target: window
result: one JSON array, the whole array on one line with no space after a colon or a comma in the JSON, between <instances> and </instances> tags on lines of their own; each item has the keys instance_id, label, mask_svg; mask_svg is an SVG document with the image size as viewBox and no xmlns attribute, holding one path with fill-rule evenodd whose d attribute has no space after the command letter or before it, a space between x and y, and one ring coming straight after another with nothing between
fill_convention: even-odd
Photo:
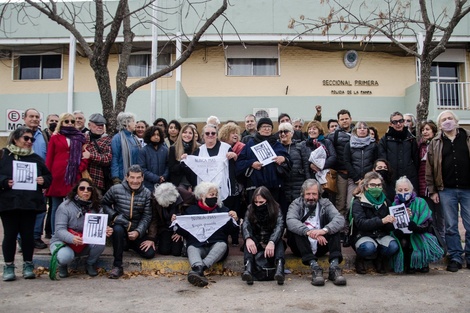
<instances>
[{"instance_id":1,"label":"window","mask_svg":"<svg viewBox=\"0 0 470 313\"><path fill-rule=\"evenodd\" d=\"M275 76L279 75L279 55L278 48L273 46L247 46L246 48L239 46L229 46L227 49L227 76Z\"/></svg>"},{"instance_id":2,"label":"window","mask_svg":"<svg viewBox=\"0 0 470 313\"><path fill-rule=\"evenodd\" d=\"M460 100L460 95L461 89L459 83L459 63L443 62L435 62L432 64L431 75L431 81L438 83L437 87L439 106L450 106L452 107L459 106Z\"/></svg>"},{"instance_id":3,"label":"window","mask_svg":"<svg viewBox=\"0 0 470 313\"><path fill-rule=\"evenodd\" d=\"M128 77L145 77L151 74L151 54L135 54L130 56L128 68ZM171 64L171 55L168 53L158 55L157 62L157 72L165 68ZM171 76L171 72L165 75L166 76Z\"/></svg>"},{"instance_id":4,"label":"window","mask_svg":"<svg viewBox=\"0 0 470 313\"><path fill-rule=\"evenodd\" d=\"M27 56L20 56L15 59L15 70L14 79L19 80L38 80L57 79L61 79L62 67L62 55L29 55Z\"/></svg>"}]
</instances>

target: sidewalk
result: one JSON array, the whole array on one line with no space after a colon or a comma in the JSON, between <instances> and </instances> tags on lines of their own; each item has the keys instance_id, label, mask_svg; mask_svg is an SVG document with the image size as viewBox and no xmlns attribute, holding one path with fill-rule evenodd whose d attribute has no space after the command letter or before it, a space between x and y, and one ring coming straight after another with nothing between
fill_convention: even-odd
<instances>
[{"instance_id":1,"label":"sidewalk","mask_svg":"<svg viewBox=\"0 0 470 313\"><path fill-rule=\"evenodd\" d=\"M190 268L187 258L183 257L163 256L157 254L156 257L150 260L143 259L132 251L124 252L124 262L123 266L125 271L160 271L160 273L183 272L188 272ZM236 247L229 245L229 254L226 260L215 265L214 271L242 272L244 267L243 258L243 252L240 251L240 246ZM293 256L289 248L286 250L286 263L285 268L293 272L309 273L310 269L301 262L300 258ZM36 248L33 259L36 267L40 266L48 268L50 260L50 253L49 248L40 250ZM354 270L354 262L356 254L351 247L342 249L344 259L341 265L345 270ZM104 252L101 256L98 266L107 270L112 269L113 255L112 247L108 244ZM431 268L445 269L446 261L443 259L438 262L430 265ZM328 268L328 256L320 258L319 263L323 268ZM15 258L15 262L18 266L22 264L22 254L17 252ZM77 260L78 270L83 271L84 260ZM3 228L0 222L0 246L3 239ZM464 237L464 230L460 220L460 232L463 239ZM3 262L3 255L0 250L0 262ZM42 239L45 243L49 244L49 239Z\"/></svg>"}]
</instances>

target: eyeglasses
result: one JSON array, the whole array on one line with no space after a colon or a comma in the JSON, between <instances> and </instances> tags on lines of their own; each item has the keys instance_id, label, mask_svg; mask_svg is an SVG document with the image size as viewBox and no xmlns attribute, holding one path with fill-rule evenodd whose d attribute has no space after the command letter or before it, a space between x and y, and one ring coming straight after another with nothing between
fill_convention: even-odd
<instances>
[{"instance_id":1,"label":"eyeglasses","mask_svg":"<svg viewBox=\"0 0 470 313\"><path fill-rule=\"evenodd\" d=\"M402 124L404 123L404 119L400 119L398 120L392 120L391 122L393 125Z\"/></svg>"},{"instance_id":2,"label":"eyeglasses","mask_svg":"<svg viewBox=\"0 0 470 313\"><path fill-rule=\"evenodd\" d=\"M216 132L205 132L205 135L208 136L215 136L216 134Z\"/></svg>"},{"instance_id":3,"label":"eyeglasses","mask_svg":"<svg viewBox=\"0 0 470 313\"><path fill-rule=\"evenodd\" d=\"M64 120L63 122L66 124L75 124L75 120Z\"/></svg>"},{"instance_id":4,"label":"eyeglasses","mask_svg":"<svg viewBox=\"0 0 470 313\"><path fill-rule=\"evenodd\" d=\"M272 129L272 126L270 125L263 125L259 128L268 129Z\"/></svg>"},{"instance_id":5,"label":"eyeglasses","mask_svg":"<svg viewBox=\"0 0 470 313\"><path fill-rule=\"evenodd\" d=\"M282 134L287 134L291 132L288 130L280 130L279 133Z\"/></svg>"},{"instance_id":6,"label":"eyeglasses","mask_svg":"<svg viewBox=\"0 0 470 313\"><path fill-rule=\"evenodd\" d=\"M86 191L91 192L93 191L93 187L89 186L80 186L79 185L78 190L84 192L82 191L88 190Z\"/></svg>"},{"instance_id":7,"label":"eyeglasses","mask_svg":"<svg viewBox=\"0 0 470 313\"><path fill-rule=\"evenodd\" d=\"M369 183L368 186L370 188L375 188L379 187L377 188L382 188L382 184L381 183L377 184L373 183Z\"/></svg>"},{"instance_id":8,"label":"eyeglasses","mask_svg":"<svg viewBox=\"0 0 470 313\"><path fill-rule=\"evenodd\" d=\"M31 141L31 143L34 143L36 140L34 137L26 136L27 135L23 136L24 141L27 141L25 142Z\"/></svg>"}]
</instances>

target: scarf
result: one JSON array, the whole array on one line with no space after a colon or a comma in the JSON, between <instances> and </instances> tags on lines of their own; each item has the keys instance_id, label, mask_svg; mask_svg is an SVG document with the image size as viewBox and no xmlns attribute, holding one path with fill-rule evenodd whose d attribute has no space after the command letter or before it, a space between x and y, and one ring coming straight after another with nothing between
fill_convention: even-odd
<instances>
[{"instance_id":1,"label":"scarf","mask_svg":"<svg viewBox=\"0 0 470 313\"><path fill-rule=\"evenodd\" d=\"M352 135L350 138L350 147L353 148L358 148L360 149L365 147L366 146L370 145L371 141L371 137L369 136L367 136L363 138L361 138L355 135Z\"/></svg>"},{"instance_id":2,"label":"scarf","mask_svg":"<svg viewBox=\"0 0 470 313\"><path fill-rule=\"evenodd\" d=\"M84 215L92 210L92 203L93 202L84 200L77 195L79 194L75 195L74 200L73 200L78 207L80 208L81 214L82 215Z\"/></svg>"},{"instance_id":3,"label":"scarf","mask_svg":"<svg viewBox=\"0 0 470 313\"><path fill-rule=\"evenodd\" d=\"M254 209L254 213L259 225L268 225L269 223L269 213L268 209L267 204L265 204L261 206L255 206Z\"/></svg>"},{"instance_id":4,"label":"scarf","mask_svg":"<svg viewBox=\"0 0 470 313\"><path fill-rule=\"evenodd\" d=\"M17 161L20 156L26 156L30 155L34 153L33 149L27 149L21 148L13 144L10 144L5 147L13 154L14 154L14 157Z\"/></svg>"},{"instance_id":5,"label":"scarf","mask_svg":"<svg viewBox=\"0 0 470 313\"><path fill-rule=\"evenodd\" d=\"M277 138L273 135L265 136L260 135L258 132L253 136L253 139L255 143L256 144L260 143L266 140L272 146L277 142Z\"/></svg>"},{"instance_id":6,"label":"scarf","mask_svg":"<svg viewBox=\"0 0 470 313\"><path fill-rule=\"evenodd\" d=\"M83 133L79 130L74 127L61 127L60 131L59 133L63 135L70 140L70 151L69 158L65 173L64 180L66 185L73 185L76 181L77 175L79 171L79 166L81 161L82 153L82 147L85 142L85 137Z\"/></svg>"},{"instance_id":7,"label":"scarf","mask_svg":"<svg viewBox=\"0 0 470 313\"><path fill-rule=\"evenodd\" d=\"M436 262L442 258L444 254L444 252L437 239L433 234L426 232L427 233L420 234L414 233L410 234L410 240L412 248L410 264L409 263L410 268L422 268L430 263ZM433 218L432 217L432 213L424 199L418 197L409 203L412 214L409 220L415 222L418 226ZM392 231L392 235L396 240L399 245L399 252L392 257L391 262L395 272L399 273L404 271L404 261L403 250L399 240L394 236Z\"/></svg>"},{"instance_id":8,"label":"scarf","mask_svg":"<svg viewBox=\"0 0 470 313\"><path fill-rule=\"evenodd\" d=\"M203 200L198 200L198 206L202 209L208 212L209 213L213 211L217 206L217 204L213 207L209 207L205 205L202 201Z\"/></svg>"},{"instance_id":9,"label":"scarf","mask_svg":"<svg viewBox=\"0 0 470 313\"><path fill-rule=\"evenodd\" d=\"M386 198L385 194L382 192L380 196L378 198L374 198L367 190L364 193L364 194L366 198L375 208L377 210L381 207L384 202L385 202Z\"/></svg>"},{"instance_id":10,"label":"scarf","mask_svg":"<svg viewBox=\"0 0 470 313\"><path fill-rule=\"evenodd\" d=\"M132 153L130 145L132 144L126 139L128 133L132 140L134 140L134 145L140 147L140 145L138 141L132 133L127 130L122 130L118 133L120 134L121 144L121 149L123 164L123 175L125 176L127 172L129 167L133 164L131 164L132 157Z\"/></svg>"},{"instance_id":11,"label":"scarf","mask_svg":"<svg viewBox=\"0 0 470 313\"><path fill-rule=\"evenodd\" d=\"M95 134L90 131L89 133L90 141L95 141L101 138L103 136L101 135Z\"/></svg>"},{"instance_id":12,"label":"scarf","mask_svg":"<svg viewBox=\"0 0 470 313\"><path fill-rule=\"evenodd\" d=\"M388 130L386 135L396 139L403 140L405 140L408 136L408 134L412 134L407 130L409 129L405 126L402 131L396 131L393 127L389 126Z\"/></svg>"}]
</instances>

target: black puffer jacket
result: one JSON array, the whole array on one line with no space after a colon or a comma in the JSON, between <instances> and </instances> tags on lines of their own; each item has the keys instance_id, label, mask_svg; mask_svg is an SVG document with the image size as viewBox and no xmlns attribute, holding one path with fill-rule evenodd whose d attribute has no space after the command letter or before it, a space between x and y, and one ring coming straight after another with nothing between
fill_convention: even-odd
<instances>
[{"instance_id":1,"label":"black puffer jacket","mask_svg":"<svg viewBox=\"0 0 470 313\"><path fill-rule=\"evenodd\" d=\"M406 175L413 185L415 190L419 190L418 178L419 158L418 145L415 137L408 131L406 127L400 132L395 131L391 126L384 137L381 138L379 146L379 158L384 158L389 162L393 171L392 182L394 188L395 181L400 177Z\"/></svg>"},{"instance_id":2,"label":"black puffer jacket","mask_svg":"<svg viewBox=\"0 0 470 313\"><path fill-rule=\"evenodd\" d=\"M284 145L285 148L290 156L291 162L292 167L291 168L290 175L288 179L284 181L284 190L287 202L289 204L295 199L300 196L300 190L303 183L308 177L305 171L304 166L305 161L308 162L308 159L304 161L301 151L301 147L299 143L294 143L294 142L290 145Z\"/></svg>"},{"instance_id":3,"label":"black puffer jacket","mask_svg":"<svg viewBox=\"0 0 470 313\"><path fill-rule=\"evenodd\" d=\"M327 137L333 144L334 148L336 152L336 163L334 169L341 171L343 170L347 170L346 166L344 162L344 150L346 146L346 145L350 140L350 134L339 127L335 130L335 132L329 134ZM337 138L337 140L335 140L335 135Z\"/></svg>"},{"instance_id":4,"label":"black puffer jacket","mask_svg":"<svg viewBox=\"0 0 470 313\"><path fill-rule=\"evenodd\" d=\"M372 142L368 145L361 148L351 148L349 141L345 147L344 154L344 162L346 166L348 173L348 178L350 178L355 182L356 182L363 178L365 174L373 169L373 163L377 160L378 156L378 145L374 142Z\"/></svg>"},{"instance_id":5,"label":"black puffer jacket","mask_svg":"<svg viewBox=\"0 0 470 313\"><path fill-rule=\"evenodd\" d=\"M313 145L313 141L310 138L304 141L299 144L301 150L304 170L306 174L307 178L315 178L315 173L311 170L310 165L309 159L311 152L319 148ZM333 145L330 139L324 139L317 141L322 144L323 148L326 149L327 155L326 161L323 169L327 169L334 168L337 160L337 155Z\"/></svg>"},{"instance_id":6,"label":"black puffer jacket","mask_svg":"<svg viewBox=\"0 0 470 313\"><path fill-rule=\"evenodd\" d=\"M123 225L129 232L134 230L139 232L139 237L145 236L152 218L151 199L151 192L142 184L138 190L132 190L125 179L122 183L112 186L104 196L102 200L102 205L105 213L109 215L109 223Z\"/></svg>"}]
</instances>

